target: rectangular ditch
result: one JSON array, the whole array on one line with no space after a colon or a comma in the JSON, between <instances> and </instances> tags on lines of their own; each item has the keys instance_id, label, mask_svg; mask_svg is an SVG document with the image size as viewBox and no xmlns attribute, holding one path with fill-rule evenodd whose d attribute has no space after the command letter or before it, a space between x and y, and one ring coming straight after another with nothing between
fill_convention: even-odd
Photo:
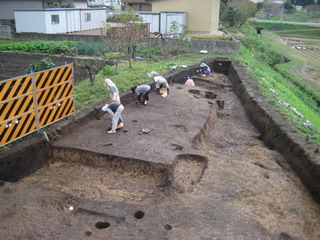
<instances>
[{"instance_id":1,"label":"rectangular ditch","mask_svg":"<svg viewBox=\"0 0 320 240\"><path fill-rule=\"evenodd\" d=\"M91 177L102 174L103 178L99 180L97 184L106 185L110 181L110 186L118 184L116 180L114 181L108 178L103 171L110 173L109 169L124 169L123 172L115 172L114 180L119 176L128 176L128 186L139 186L146 189L146 193L150 194L150 189L143 184L149 181L150 186L163 188L164 187L169 175L167 166L156 166L143 164L135 167L136 169L127 169L126 166L127 161L137 161L134 159L118 159L115 162L116 157L100 156L96 156L92 153L82 153L85 157L76 154L73 149L68 149L69 153L63 152L65 150L59 149L51 149L51 145L45 141L41 135L37 135L19 142L15 144L14 148L1 151L0 162L0 180L5 181L14 182L18 181L31 183L37 181L41 184L50 186L50 182L36 180L38 174L42 176L53 174L46 171L47 166L49 159L55 159L51 163L52 171L58 173L67 161L70 167L69 172L79 176L83 172L87 172L88 177L87 181L83 176L84 186L86 181L89 182ZM245 67L239 63L225 58L219 58L217 59L210 59L206 61L211 68L216 72L226 74L232 83L235 92L242 103L246 111L249 118L257 129L260 131L262 139L266 145L278 151L285 156L288 162L292 167L308 189L316 201L320 203L320 161L319 152L315 151L316 147L310 143L306 143L302 136L298 136L292 128L288 125L280 114L274 114L277 110L262 97L255 83L249 76ZM54 139L60 138L61 128L69 132L76 128L78 123L82 123L96 117L96 112L92 109L79 118L72 121L70 120L65 123L52 126L50 132ZM165 76L169 82L183 83L183 77L186 75L191 75L195 74L197 67L193 66L183 70L173 72ZM87 197L94 196L99 199L107 196L99 193L89 193ZM125 103L129 103L130 95L122 95ZM140 201L144 196L128 199L128 201ZM96 159L88 165L85 159L89 159L94 158ZM135 176L135 171L140 171L144 174ZM152 177L152 172L157 172L158 177ZM130 185L133 176L137 181ZM107 158L111 165L105 166ZM66 161L63 155L71 157ZM79 189L79 196L84 193ZM157 190L153 195L157 198ZM59 174L55 176L58 182ZM89 168L95 169L92 173ZM150 82L148 84L152 85L154 83ZM39 173L35 172L40 169ZM97 106L101 106L100 102Z\"/></svg>"}]
</instances>

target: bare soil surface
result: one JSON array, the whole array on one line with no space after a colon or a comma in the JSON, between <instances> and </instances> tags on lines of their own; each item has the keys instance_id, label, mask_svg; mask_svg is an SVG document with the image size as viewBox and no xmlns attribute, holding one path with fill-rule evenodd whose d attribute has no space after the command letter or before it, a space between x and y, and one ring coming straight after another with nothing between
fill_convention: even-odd
<instances>
[{"instance_id":1,"label":"bare soil surface","mask_svg":"<svg viewBox=\"0 0 320 240\"><path fill-rule=\"evenodd\" d=\"M75 132L54 143L53 158L49 166L41 169L18 183L2 183L0 189L0 233L3 239L215 239L320 239L320 207L314 201L280 154L267 148L259 139L259 134L251 124L230 85L228 78L221 74L214 74L196 82L197 87L190 87L174 84L167 98L162 98L154 92L150 95L150 102L146 107L138 108L135 103L126 105L123 115L126 127L112 136L106 133L110 121L106 115L82 126ZM115 160L112 166L103 156L115 155L124 159L120 165ZM172 185L166 184L163 177L166 173L160 169L164 166L169 168ZM135 161L154 170L154 174L146 168L141 172L141 167L135 167ZM224 109L218 109L215 103L216 99L224 100ZM142 128L150 129L149 134L139 134ZM89 161L89 155L99 155L95 160Z\"/></svg>"},{"instance_id":2,"label":"bare soil surface","mask_svg":"<svg viewBox=\"0 0 320 240\"><path fill-rule=\"evenodd\" d=\"M55 56L44 54L13 53L7 52L0 52L0 81L17 77L22 75L26 75L30 64L34 64L43 58L48 57L57 65L55 66L61 66L67 64L73 63L75 61L71 57L59 56ZM84 80L84 79L88 78L88 75L84 69L74 64L74 78L78 81Z\"/></svg>"}]
</instances>

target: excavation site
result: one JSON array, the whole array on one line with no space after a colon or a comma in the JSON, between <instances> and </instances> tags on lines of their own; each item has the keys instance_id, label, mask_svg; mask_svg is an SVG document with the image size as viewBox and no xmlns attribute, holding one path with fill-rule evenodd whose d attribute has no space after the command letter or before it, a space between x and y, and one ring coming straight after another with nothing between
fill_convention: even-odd
<instances>
[{"instance_id":1,"label":"excavation site","mask_svg":"<svg viewBox=\"0 0 320 240\"><path fill-rule=\"evenodd\" d=\"M47 129L45 134L39 133L16 143L12 148L0 152L0 239L136 239L268 239L291 240L301 239L312 240L320 239L320 161L319 152L290 126L287 121L260 93L255 83L249 76L245 66L225 58L205 60L214 71L207 77L196 76L197 65L174 71L165 76L170 84L170 92L165 99L154 90L154 83L150 82L151 87L150 100L146 106L138 107L135 96L130 93L122 93L124 127L115 134L107 134L111 119L101 109L105 102L98 103L70 118L56 123ZM195 86L184 85L186 75L192 76Z\"/></svg>"}]
</instances>

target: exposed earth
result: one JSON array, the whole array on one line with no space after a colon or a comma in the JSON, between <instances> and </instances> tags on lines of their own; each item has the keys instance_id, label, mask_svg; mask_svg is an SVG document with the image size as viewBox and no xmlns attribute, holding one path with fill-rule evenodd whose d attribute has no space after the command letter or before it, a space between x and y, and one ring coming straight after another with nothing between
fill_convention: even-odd
<instances>
[{"instance_id":1,"label":"exposed earth","mask_svg":"<svg viewBox=\"0 0 320 240\"><path fill-rule=\"evenodd\" d=\"M53 143L52 158L47 166L16 183L0 182L0 234L2 239L189 239L300 239L313 240L320 239L320 206L315 203L298 178L286 163L285 158L275 151L269 149L261 142L259 134L250 122L234 92L227 76L215 73L205 78L197 78L195 87L186 86L179 84L172 85L168 97L163 98L153 91L150 95L150 102L146 107L138 108L134 101L126 105L123 115L125 127L114 135L106 134L110 121L107 115L84 124L71 134ZM149 133L141 132L142 129L149 129Z\"/></svg>"},{"instance_id":2,"label":"exposed earth","mask_svg":"<svg viewBox=\"0 0 320 240\"><path fill-rule=\"evenodd\" d=\"M0 52L0 81L17 77L23 75L27 75L27 70L31 64L33 64L44 58L49 57L56 66L61 66L67 64L73 63L74 62L74 58L66 56L55 56L44 54L20 53ZM88 75L85 69L81 67L76 64L74 64L74 78L77 82L88 78ZM98 69L101 69L102 66L97 66Z\"/></svg>"}]
</instances>

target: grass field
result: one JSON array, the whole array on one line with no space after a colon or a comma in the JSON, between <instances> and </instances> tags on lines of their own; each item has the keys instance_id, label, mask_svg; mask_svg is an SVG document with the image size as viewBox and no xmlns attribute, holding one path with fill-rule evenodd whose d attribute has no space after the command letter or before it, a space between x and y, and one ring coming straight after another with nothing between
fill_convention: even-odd
<instances>
[{"instance_id":1,"label":"grass field","mask_svg":"<svg viewBox=\"0 0 320 240\"><path fill-rule=\"evenodd\" d=\"M319 86L319 78L314 80L311 85L311 69L318 73L319 64L316 57L308 55L303 52L284 43L283 39L274 32L263 31L263 37L259 39L253 26L247 24L242 27L241 31L244 36L239 38L242 43L240 61L247 65L250 73L257 82L260 87L261 91L273 104L277 106L282 113L287 116L288 121L292 123L301 133L318 144L320 147L320 92L314 89ZM278 64L271 66L268 60L277 54L280 54L286 57L287 63ZM304 127L308 120L312 126L311 128ZM296 27L284 26L288 29ZM261 58L261 55L266 55L266 57ZM275 27L281 29L281 25Z\"/></svg>"},{"instance_id":2,"label":"grass field","mask_svg":"<svg viewBox=\"0 0 320 240\"><path fill-rule=\"evenodd\" d=\"M318 28L313 28L315 29L310 29L292 30L282 31L278 31L277 34L283 36L303 37L303 38L307 37L311 37L319 40L320 38L320 29Z\"/></svg>"},{"instance_id":3,"label":"grass field","mask_svg":"<svg viewBox=\"0 0 320 240\"><path fill-rule=\"evenodd\" d=\"M294 72L298 76L306 83L308 84L317 91L320 92L320 38L316 39L304 37L296 36L289 37L281 35L281 32L278 36L278 32L266 32L263 36L272 46L275 50L285 56L291 63L286 65L290 71Z\"/></svg>"},{"instance_id":4,"label":"grass field","mask_svg":"<svg viewBox=\"0 0 320 240\"><path fill-rule=\"evenodd\" d=\"M297 11L293 14L286 14L273 16L267 19L272 20L280 20L294 22L320 22L320 13L318 12L313 13L309 13L306 11ZM266 17L264 14L260 13L259 13L255 16L259 19L266 19Z\"/></svg>"}]
</instances>

